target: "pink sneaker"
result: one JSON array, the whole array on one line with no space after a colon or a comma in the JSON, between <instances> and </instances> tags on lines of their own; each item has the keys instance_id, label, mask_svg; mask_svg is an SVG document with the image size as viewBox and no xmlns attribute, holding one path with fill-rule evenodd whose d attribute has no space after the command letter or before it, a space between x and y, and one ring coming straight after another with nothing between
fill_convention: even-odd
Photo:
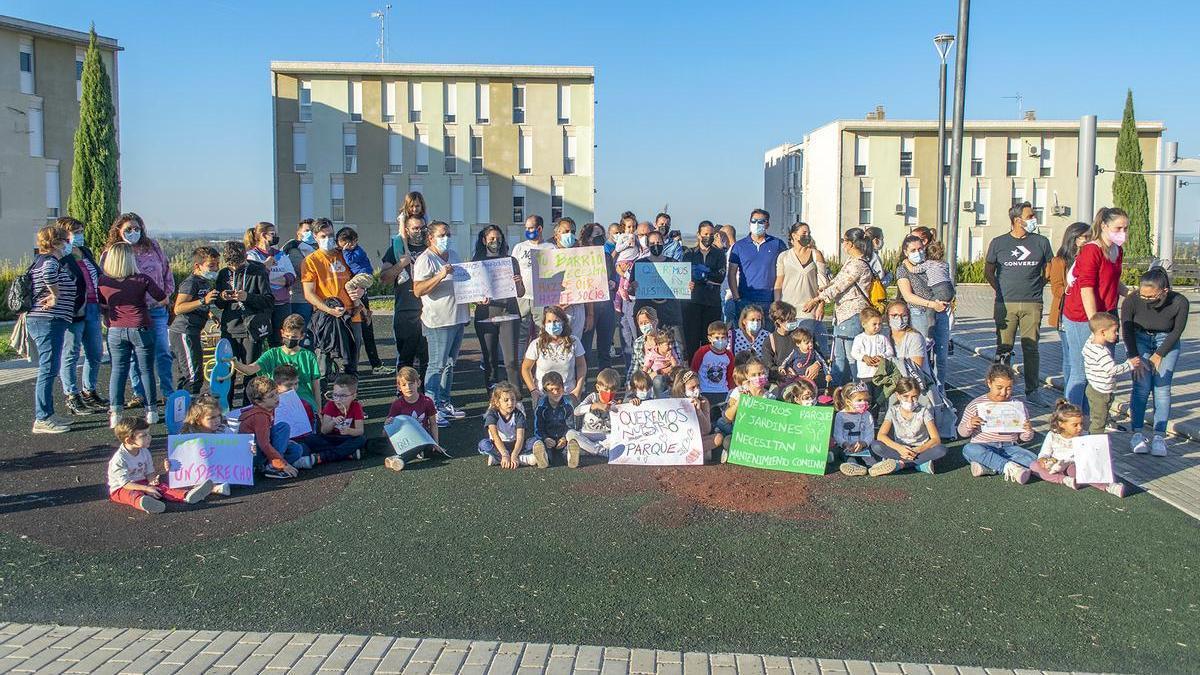
<instances>
[{"instance_id":1,"label":"pink sneaker","mask_svg":"<svg viewBox=\"0 0 1200 675\"><path fill-rule=\"evenodd\" d=\"M972 476L977 478L985 476L991 473L985 466L977 462L970 462L970 468Z\"/></svg>"}]
</instances>

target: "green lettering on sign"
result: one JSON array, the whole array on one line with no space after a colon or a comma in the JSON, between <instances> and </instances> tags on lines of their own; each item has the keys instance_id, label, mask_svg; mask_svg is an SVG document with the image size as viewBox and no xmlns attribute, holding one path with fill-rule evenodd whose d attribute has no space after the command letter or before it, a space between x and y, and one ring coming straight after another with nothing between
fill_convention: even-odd
<instances>
[{"instance_id":1,"label":"green lettering on sign","mask_svg":"<svg viewBox=\"0 0 1200 675\"><path fill-rule=\"evenodd\" d=\"M739 402L728 458L729 463L750 467L819 475L824 475L834 412L831 407L803 406L762 398L742 395Z\"/></svg>"}]
</instances>

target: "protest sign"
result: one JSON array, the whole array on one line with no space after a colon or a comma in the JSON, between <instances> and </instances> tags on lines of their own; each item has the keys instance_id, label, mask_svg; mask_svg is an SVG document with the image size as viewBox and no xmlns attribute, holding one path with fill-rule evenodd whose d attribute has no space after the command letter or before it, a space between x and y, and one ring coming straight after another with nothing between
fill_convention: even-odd
<instances>
[{"instance_id":1,"label":"protest sign","mask_svg":"<svg viewBox=\"0 0 1200 675\"><path fill-rule=\"evenodd\" d=\"M189 392L184 389L179 389L166 397L164 409L165 424L170 435L178 433L183 424L190 405L191 397Z\"/></svg>"},{"instance_id":2,"label":"protest sign","mask_svg":"<svg viewBox=\"0 0 1200 675\"><path fill-rule=\"evenodd\" d=\"M981 431L989 433L1019 433L1024 431L1024 426L1027 420L1024 405L1016 401L1007 401L1005 402L984 402L977 405L978 414L982 421Z\"/></svg>"},{"instance_id":3,"label":"protest sign","mask_svg":"<svg viewBox=\"0 0 1200 675\"><path fill-rule=\"evenodd\" d=\"M1087 484L1091 483L1104 484L1112 483L1114 479L1112 468L1109 437L1105 435L1089 435L1076 437L1071 441L1075 454L1075 480L1077 484Z\"/></svg>"},{"instance_id":4,"label":"protest sign","mask_svg":"<svg viewBox=\"0 0 1200 675\"><path fill-rule=\"evenodd\" d=\"M576 248L539 250L533 260L533 297L535 306L568 305L608 300L610 296L604 250L600 245Z\"/></svg>"},{"instance_id":5,"label":"protest sign","mask_svg":"<svg viewBox=\"0 0 1200 675\"><path fill-rule=\"evenodd\" d=\"M435 444L434 440L423 426L420 421L409 415L400 415L393 418L392 422L385 424L384 429L397 455L416 447Z\"/></svg>"},{"instance_id":6,"label":"protest sign","mask_svg":"<svg viewBox=\"0 0 1200 675\"><path fill-rule=\"evenodd\" d=\"M728 459L728 463L751 467L817 475L824 475L826 465L834 411L831 407L801 406L768 399L742 395L739 400Z\"/></svg>"},{"instance_id":7,"label":"protest sign","mask_svg":"<svg viewBox=\"0 0 1200 675\"><path fill-rule=\"evenodd\" d=\"M678 262L657 262L639 261L634 264L634 280L637 284L635 296L640 300L655 299L669 299L690 300L691 264Z\"/></svg>"},{"instance_id":8,"label":"protest sign","mask_svg":"<svg viewBox=\"0 0 1200 675\"><path fill-rule=\"evenodd\" d=\"M168 436L169 488L187 487L199 484L206 480L237 485L253 485L253 477L251 444L254 436L248 434L184 434Z\"/></svg>"},{"instance_id":9,"label":"protest sign","mask_svg":"<svg viewBox=\"0 0 1200 675\"><path fill-rule=\"evenodd\" d=\"M289 438L294 438L313 432L311 420L301 400L296 392L292 390L279 395L279 403L275 411L275 423L288 423L290 429Z\"/></svg>"},{"instance_id":10,"label":"protest sign","mask_svg":"<svg viewBox=\"0 0 1200 675\"><path fill-rule=\"evenodd\" d=\"M504 257L473 262L458 263L453 266L453 275L455 299L457 304L465 304L480 301L484 299L496 300L517 297L512 258Z\"/></svg>"},{"instance_id":11,"label":"protest sign","mask_svg":"<svg viewBox=\"0 0 1200 675\"><path fill-rule=\"evenodd\" d=\"M703 447L695 408L689 400L674 398L644 401L638 406L627 404L613 406L610 417L611 423L609 460L610 464L643 465L703 465Z\"/></svg>"}]
</instances>

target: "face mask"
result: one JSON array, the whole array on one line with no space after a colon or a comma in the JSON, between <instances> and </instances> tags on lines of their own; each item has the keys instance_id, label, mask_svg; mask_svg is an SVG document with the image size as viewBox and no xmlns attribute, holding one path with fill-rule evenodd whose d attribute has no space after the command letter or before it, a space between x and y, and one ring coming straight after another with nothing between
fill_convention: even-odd
<instances>
[{"instance_id":1,"label":"face mask","mask_svg":"<svg viewBox=\"0 0 1200 675\"><path fill-rule=\"evenodd\" d=\"M574 233L567 232L560 235L558 240L563 248L569 248L575 245L576 241Z\"/></svg>"},{"instance_id":2,"label":"face mask","mask_svg":"<svg viewBox=\"0 0 1200 675\"><path fill-rule=\"evenodd\" d=\"M719 351L723 351L727 346L728 340L724 338L720 338L711 341L712 348Z\"/></svg>"},{"instance_id":3,"label":"face mask","mask_svg":"<svg viewBox=\"0 0 1200 675\"><path fill-rule=\"evenodd\" d=\"M201 272L199 276L209 281L215 281L218 276L218 271L206 270Z\"/></svg>"},{"instance_id":4,"label":"face mask","mask_svg":"<svg viewBox=\"0 0 1200 675\"><path fill-rule=\"evenodd\" d=\"M761 328L761 321L757 320L751 320L747 322L746 326L748 332L753 334L758 332Z\"/></svg>"},{"instance_id":5,"label":"face mask","mask_svg":"<svg viewBox=\"0 0 1200 675\"><path fill-rule=\"evenodd\" d=\"M279 238L277 234L273 234L270 240L269 245L273 247L277 246L279 242Z\"/></svg>"},{"instance_id":6,"label":"face mask","mask_svg":"<svg viewBox=\"0 0 1200 675\"><path fill-rule=\"evenodd\" d=\"M614 392L610 391L602 391L598 393L598 397L601 402L606 404L611 402L614 398Z\"/></svg>"},{"instance_id":7,"label":"face mask","mask_svg":"<svg viewBox=\"0 0 1200 675\"><path fill-rule=\"evenodd\" d=\"M758 223L750 222L750 228L753 234L757 236L761 236L765 234L767 230L767 223L763 222L762 223Z\"/></svg>"},{"instance_id":8,"label":"face mask","mask_svg":"<svg viewBox=\"0 0 1200 675\"><path fill-rule=\"evenodd\" d=\"M759 375L749 378L748 381L752 387L760 389L765 388L768 382L768 375Z\"/></svg>"},{"instance_id":9,"label":"face mask","mask_svg":"<svg viewBox=\"0 0 1200 675\"><path fill-rule=\"evenodd\" d=\"M802 235L799 239L800 244L805 247L811 247L813 244L813 238L809 235Z\"/></svg>"},{"instance_id":10,"label":"face mask","mask_svg":"<svg viewBox=\"0 0 1200 675\"><path fill-rule=\"evenodd\" d=\"M638 240L639 244L642 248L648 247L648 235L642 235L638 236Z\"/></svg>"},{"instance_id":11,"label":"face mask","mask_svg":"<svg viewBox=\"0 0 1200 675\"><path fill-rule=\"evenodd\" d=\"M540 235L540 232L536 230L525 230L524 235L526 240L533 241L538 239Z\"/></svg>"},{"instance_id":12,"label":"face mask","mask_svg":"<svg viewBox=\"0 0 1200 675\"><path fill-rule=\"evenodd\" d=\"M1024 224L1025 229L1029 232L1035 232L1039 226L1039 224L1036 218L1032 218L1025 221Z\"/></svg>"},{"instance_id":13,"label":"face mask","mask_svg":"<svg viewBox=\"0 0 1200 675\"><path fill-rule=\"evenodd\" d=\"M648 335L654 328L653 324L646 323L648 324L640 324L639 329L642 335Z\"/></svg>"},{"instance_id":14,"label":"face mask","mask_svg":"<svg viewBox=\"0 0 1200 675\"><path fill-rule=\"evenodd\" d=\"M83 248L86 246L86 236L82 233L76 233L72 235L70 244L74 247Z\"/></svg>"},{"instance_id":15,"label":"face mask","mask_svg":"<svg viewBox=\"0 0 1200 675\"><path fill-rule=\"evenodd\" d=\"M904 411L911 412L915 407L915 402L913 401L904 400L899 402L901 407Z\"/></svg>"},{"instance_id":16,"label":"face mask","mask_svg":"<svg viewBox=\"0 0 1200 675\"><path fill-rule=\"evenodd\" d=\"M715 237L709 236L703 236L705 237L700 237L699 241L703 247L707 248L712 246Z\"/></svg>"},{"instance_id":17,"label":"face mask","mask_svg":"<svg viewBox=\"0 0 1200 675\"><path fill-rule=\"evenodd\" d=\"M138 243L141 237L141 232L137 230L132 230L122 235L122 238L128 243L132 245Z\"/></svg>"},{"instance_id":18,"label":"face mask","mask_svg":"<svg viewBox=\"0 0 1200 675\"><path fill-rule=\"evenodd\" d=\"M700 398L700 390L697 388L690 388L685 391L685 395L689 398Z\"/></svg>"},{"instance_id":19,"label":"face mask","mask_svg":"<svg viewBox=\"0 0 1200 675\"><path fill-rule=\"evenodd\" d=\"M284 340L284 344L287 348L292 349L299 347L301 340L297 338L290 338Z\"/></svg>"},{"instance_id":20,"label":"face mask","mask_svg":"<svg viewBox=\"0 0 1200 675\"><path fill-rule=\"evenodd\" d=\"M907 329L910 323L910 317L906 316L897 316L895 317L889 317L889 325L892 330L899 331Z\"/></svg>"},{"instance_id":21,"label":"face mask","mask_svg":"<svg viewBox=\"0 0 1200 675\"><path fill-rule=\"evenodd\" d=\"M634 392L636 398L643 400L647 400L651 398L651 392L648 390L641 390L639 389Z\"/></svg>"},{"instance_id":22,"label":"face mask","mask_svg":"<svg viewBox=\"0 0 1200 675\"><path fill-rule=\"evenodd\" d=\"M446 235L442 235L434 238L434 244L438 251L447 252L450 246L450 237Z\"/></svg>"},{"instance_id":23,"label":"face mask","mask_svg":"<svg viewBox=\"0 0 1200 675\"><path fill-rule=\"evenodd\" d=\"M499 240L495 241L487 242L486 246L488 250L494 253L498 253L501 247Z\"/></svg>"},{"instance_id":24,"label":"face mask","mask_svg":"<svg viewBox=\"0 0 1200 675\"><path fill-rule=\"evenodd\" d=\"M801 399L798 403L802 406L811 406L815 405L815 400L810 398L811 399Z\"/></svg>"},{"instance_id":25,"label":"face mask","mask_svg":"<svg viewBox=\"0 0 1200 675\"><path fill-rule=\"evenodd\" d=\"M602 234L593 236L591 241L592 245L596 246L605 245L606 243L605 238Z\"/></svg>"},{"instance_id":26,"label":"face mask","mask_svg":"<svg viewBox=\"0 0 1200 675\"><path fill-rule=\"evenodd\" d=\"M546 332L553 336L559 336L562 334L563 326L561 322L553 321L546 324Z\"/></svg>"},{"instance_id":27,"label":"face mask","mask_svg":"<svg viewBox=\"0 0 1200 675\"><path fill-rule=\"evenodd\" d=\"M306 232L301 236L300 240L305 243L312 245L316 245L316 239L314 234L311 230Z\"/></svg>"},{"instance_id":28,"label":"face mask","mask_svg":"<svg viewBox=\"0 0 1200 675\"><path fill-rule=\"evenodd\" d=\"M1108 238L1112 244L1119 247L1125 244L1127 237L1127 232L1123 231L1118 232L1109 232Z\"/></svg>"},{"instance_id":29,"label":"face mask","mask_svg":"<svg viewBox=\"0 0 1200 675\"><path fill-rule=\"evenodd\" d=\"M664 248L662 244L652 244L648 246L650 253L654 256L661 256Z\"/></svg>"},{"instance_id":30,"label":"face mask","mask_svg":"<svg viewBox=\"0 0 1200 675\"><path fill-rule=\"evenodd\" d=\"M68 241L63 243L58 249L60 255L64 257L70 254L72 248L72 244Z\"/></svg>"},{"instance_id":31,"label":"face mask","mask_svg":"<svg viewBox=\"0 0 1200 675\"><path fill-rule=\"evenodd\" d=\"M908 253L907 256L908 260L913 264L921 264L924 260L924 254L922 250L918 250Z\"/></svg>"},{"instance_id":32,"label":"face mask","mask_svg":"<svg viewBox=\"0 0 1200 675\"><path fill-rule=\"evenodd\" d=\"M318 239L318 244L320 249L327 252L335 251L337 245L335 240L331 235L323 239Z\"/></svg>"},{"instance_id":33,"label":"face mask","mask_svg":"<svg viewBox=\"0 0 1200 675\"><path fill-rule=\"evenodd\" d=\"M799 328L800 324L800 320L794 320L788 322L784 324L785 331L789 333Z\"/></svg>"},{"instance_id":34,"label":"face mask","mask_svg":"<svg viewBox=\"0 0 1200 675\"><path fill-rule=\"evenodd\" d=\"M859 414L866 413L868 410L869 406L868 402L864 401L858 401L850 404L849 408L851 412Z\"/></svg>"},{"instance_id":35,"label":"face mask","mask_svg":"<svg viewBox=\"0 0 1200 675\"><path fill-rule=\"evenodd\" d=\"M421 230L416 233L408 236L406 238L407 243L411 246L420 247L426 245L426 234L424 230Z\"/></svg>"}]
</instances>

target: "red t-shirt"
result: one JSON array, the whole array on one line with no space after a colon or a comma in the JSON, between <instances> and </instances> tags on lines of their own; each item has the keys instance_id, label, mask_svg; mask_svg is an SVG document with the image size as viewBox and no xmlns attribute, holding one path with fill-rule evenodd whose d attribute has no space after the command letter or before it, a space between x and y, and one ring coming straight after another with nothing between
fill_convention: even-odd
<instances>
[{"instance_id":1,"label":"red t-shirt","mask_svg":"<svg viewBox=\"0 0 1200 675\"><path fill-rule=\"evenodd\" d=\"M1082 288L1093 288L1096 299L1096 311L1115 312L1117 308L1119 299L1118 289L1120 281L1123 258L1123 251L1118 246L1118 253L1115 261L1109 260L1101 243L1088 243L1081 248L1076 258L1072 271L1074 281L1066 293L1063 306L1063 314L1067 319L1077 322L1086 322L1088 318L1084 309L1080 292Z\"/></svg>"},{"instance_id":2,"label":"red t-shirt","mask_svg":"<svg viewBox=\"0 0 1200 675\"><path fill-rule=\"evenodd\" d=\"M345 418L341 423L334 426L329 435L344 435L342 431L352 427L355 421L360 420L365 420L365 415L361 405L356 399L350 405L346 413L344 415L333 401L328 401L322 409L322 415L330 417L337 417L341 416Z\"/></svg>"},{"instance_id":3,"label":"red t-shirt","mask_svg":"<svg viewBox=\"0 0 1200 675\"><path fill-rule=\"evenodd\" d=\"M429 420L436 419L436 409L431 399L425 395L421 395L416 402L410 403L402 396L398 397L390 406L387 417L395 417L406 415L414 417L425 426L428 427Z\"/></svg>"},{"instance_id":4,"label":"red t-shirt","mask_svg":"<svg viewBox=\"0 0 1200 675\"><path fill-rule=\"evenodd\" d=\"M703 345L694 355L691 364L691 369L699 375L701 393L720 394L727 393L733 386L732 374L733 370L733 356L728 348L722 353L713 352L710 345Z\"/></svg>"}]
</instances>

